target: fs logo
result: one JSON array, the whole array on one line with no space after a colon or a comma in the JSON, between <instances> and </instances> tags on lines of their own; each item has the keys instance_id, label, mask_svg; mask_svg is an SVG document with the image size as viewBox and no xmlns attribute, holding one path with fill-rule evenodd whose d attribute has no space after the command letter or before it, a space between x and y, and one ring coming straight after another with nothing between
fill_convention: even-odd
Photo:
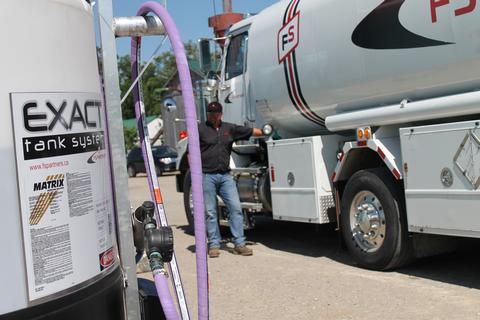
<instances>
[{"instance_id":1,"label":"fs logo","mask_svg":"<svg viewBox=\"0 0 480 320\"><path fill-rule=\"evenodd\" d=\"M436 23L438 19L437 16L437 11L440 7L448 5L450 5L450 0L430 0L431 12L432 23ZM477 0L468 0L468 4L465 5L460 7L455 8L454 12L455 16L459 16L473 12L476 8Z\"/></svg>"},{"instance_id":2,"label":"fs logo","mask_svg":"<svg viewBox=\"0 0 480 320\"><path fill-rule=\"evenodd\" d=\"M292 19L279 30L278 35L277 43L278 53L278 58L279 64L283 62L288 55L294 50L295 50L299 43L299 11Z\"/></svg>"}]
</instances>

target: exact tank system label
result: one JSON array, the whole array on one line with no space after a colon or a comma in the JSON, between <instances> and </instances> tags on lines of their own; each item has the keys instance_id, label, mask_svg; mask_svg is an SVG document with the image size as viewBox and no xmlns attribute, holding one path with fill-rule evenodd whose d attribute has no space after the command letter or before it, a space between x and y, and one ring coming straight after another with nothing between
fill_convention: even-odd
<instances>
[{"instance_id":1,"label":"exact tank system label","mask_svg":"<svg viewBox=\"0 0 480 320\"><path fill-rule=\"evenodd\" d=\"M95 93L11 93L11 100L17 167L18 182L29 296L31 301L51 295L61 295L61 291L71 288L100 274L115 264L116 250L113 220L113 203L110 176L110 172L105 133L105 115L99 95Z\"/></svg>"}]
</instances>

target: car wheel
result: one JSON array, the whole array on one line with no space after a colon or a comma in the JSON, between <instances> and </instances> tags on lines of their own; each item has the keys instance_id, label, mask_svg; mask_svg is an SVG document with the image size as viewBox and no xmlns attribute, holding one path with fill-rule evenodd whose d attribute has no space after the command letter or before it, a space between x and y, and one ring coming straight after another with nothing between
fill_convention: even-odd
<instances>
[{"instance_id":1,"label":"car wheel","mask_svg":"<svg viewBox=\"0 0 480 320\"><path fill-rule=\"evenodd\" d=\"M136 176L136 172L135 168L131 165L130 164L127 168L127 172L129 177L134 177Z\"/></svg>"},{"instance_id":2,"label":"car wheel","mask_svg":"<svg viewBox=\"0 0 480 320\"><path fill-rule=\"evenodd\" d=\"M163 170L158 166L155 167L157 176L162 176L163 174Z\"/></svg>"},{"instance_id":3,"label":"car wheel","mask_svg":"<svg viewBox=\"0 0 480 320\"><path fill-rule=\"evenodd\" d=\"M361 267L377 270L385 270L397 268L413 261L413 245L408 233L403 193L400 186L393 178L389 172L383 169L359 170L348 181L341 200L341 215L340 219L343 239L351 255Z\"/></svg>"}]
</instances>

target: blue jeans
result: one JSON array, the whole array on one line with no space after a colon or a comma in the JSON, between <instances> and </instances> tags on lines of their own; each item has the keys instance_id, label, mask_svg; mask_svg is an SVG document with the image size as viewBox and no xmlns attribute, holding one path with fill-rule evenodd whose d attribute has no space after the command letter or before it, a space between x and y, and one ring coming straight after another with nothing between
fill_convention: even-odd
<instances>
[{"instance_id":1,"label":"blue jeans","mask_svg":"<svg viewBox=\"0 0 480 320\"><path fill-rule=\"evenodd\" d=\"M209 248L220 248L220 243L221 237L218 224L217 207L217 194L221 197L227 208L229 213L229 222L230 228L233 238L234 246L240 246L245 245L244 228L244 220L236 184L232 176L228 173L203 173L203 190L206 213L206 225Z\"/></svg>"}]
</instances>

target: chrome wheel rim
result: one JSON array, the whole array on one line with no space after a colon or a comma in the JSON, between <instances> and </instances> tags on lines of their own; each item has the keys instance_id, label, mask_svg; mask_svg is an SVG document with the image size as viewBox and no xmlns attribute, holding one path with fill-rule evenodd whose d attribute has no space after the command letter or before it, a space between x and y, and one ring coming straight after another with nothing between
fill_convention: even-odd
<instances>
[{"instance_id":1,"label":"chrome wheel rim","mask_svg":"<svg viewBox=\"0 0 480 320\"><path fill-rule=\"evenodd\" d=\"M189 196L189 203L190 211L190 215L193 219L193 195L191 190L190 189Z\"/></svg>"},{"instance_id":2,"label":"chrome wheel rim","mask_svg":"<svg viewBox=\"0 0 480 320\"><path fill-rule=\"evenodd\" d=\"M370 253L377 251L382 245L385 239L386 223L383 206L377 196L373 193L369 191L361 191L355 195L350 208L349 216L350 220L350 226L352 234L352 241L363 251Z\"/></svg>"}]
</instances>

